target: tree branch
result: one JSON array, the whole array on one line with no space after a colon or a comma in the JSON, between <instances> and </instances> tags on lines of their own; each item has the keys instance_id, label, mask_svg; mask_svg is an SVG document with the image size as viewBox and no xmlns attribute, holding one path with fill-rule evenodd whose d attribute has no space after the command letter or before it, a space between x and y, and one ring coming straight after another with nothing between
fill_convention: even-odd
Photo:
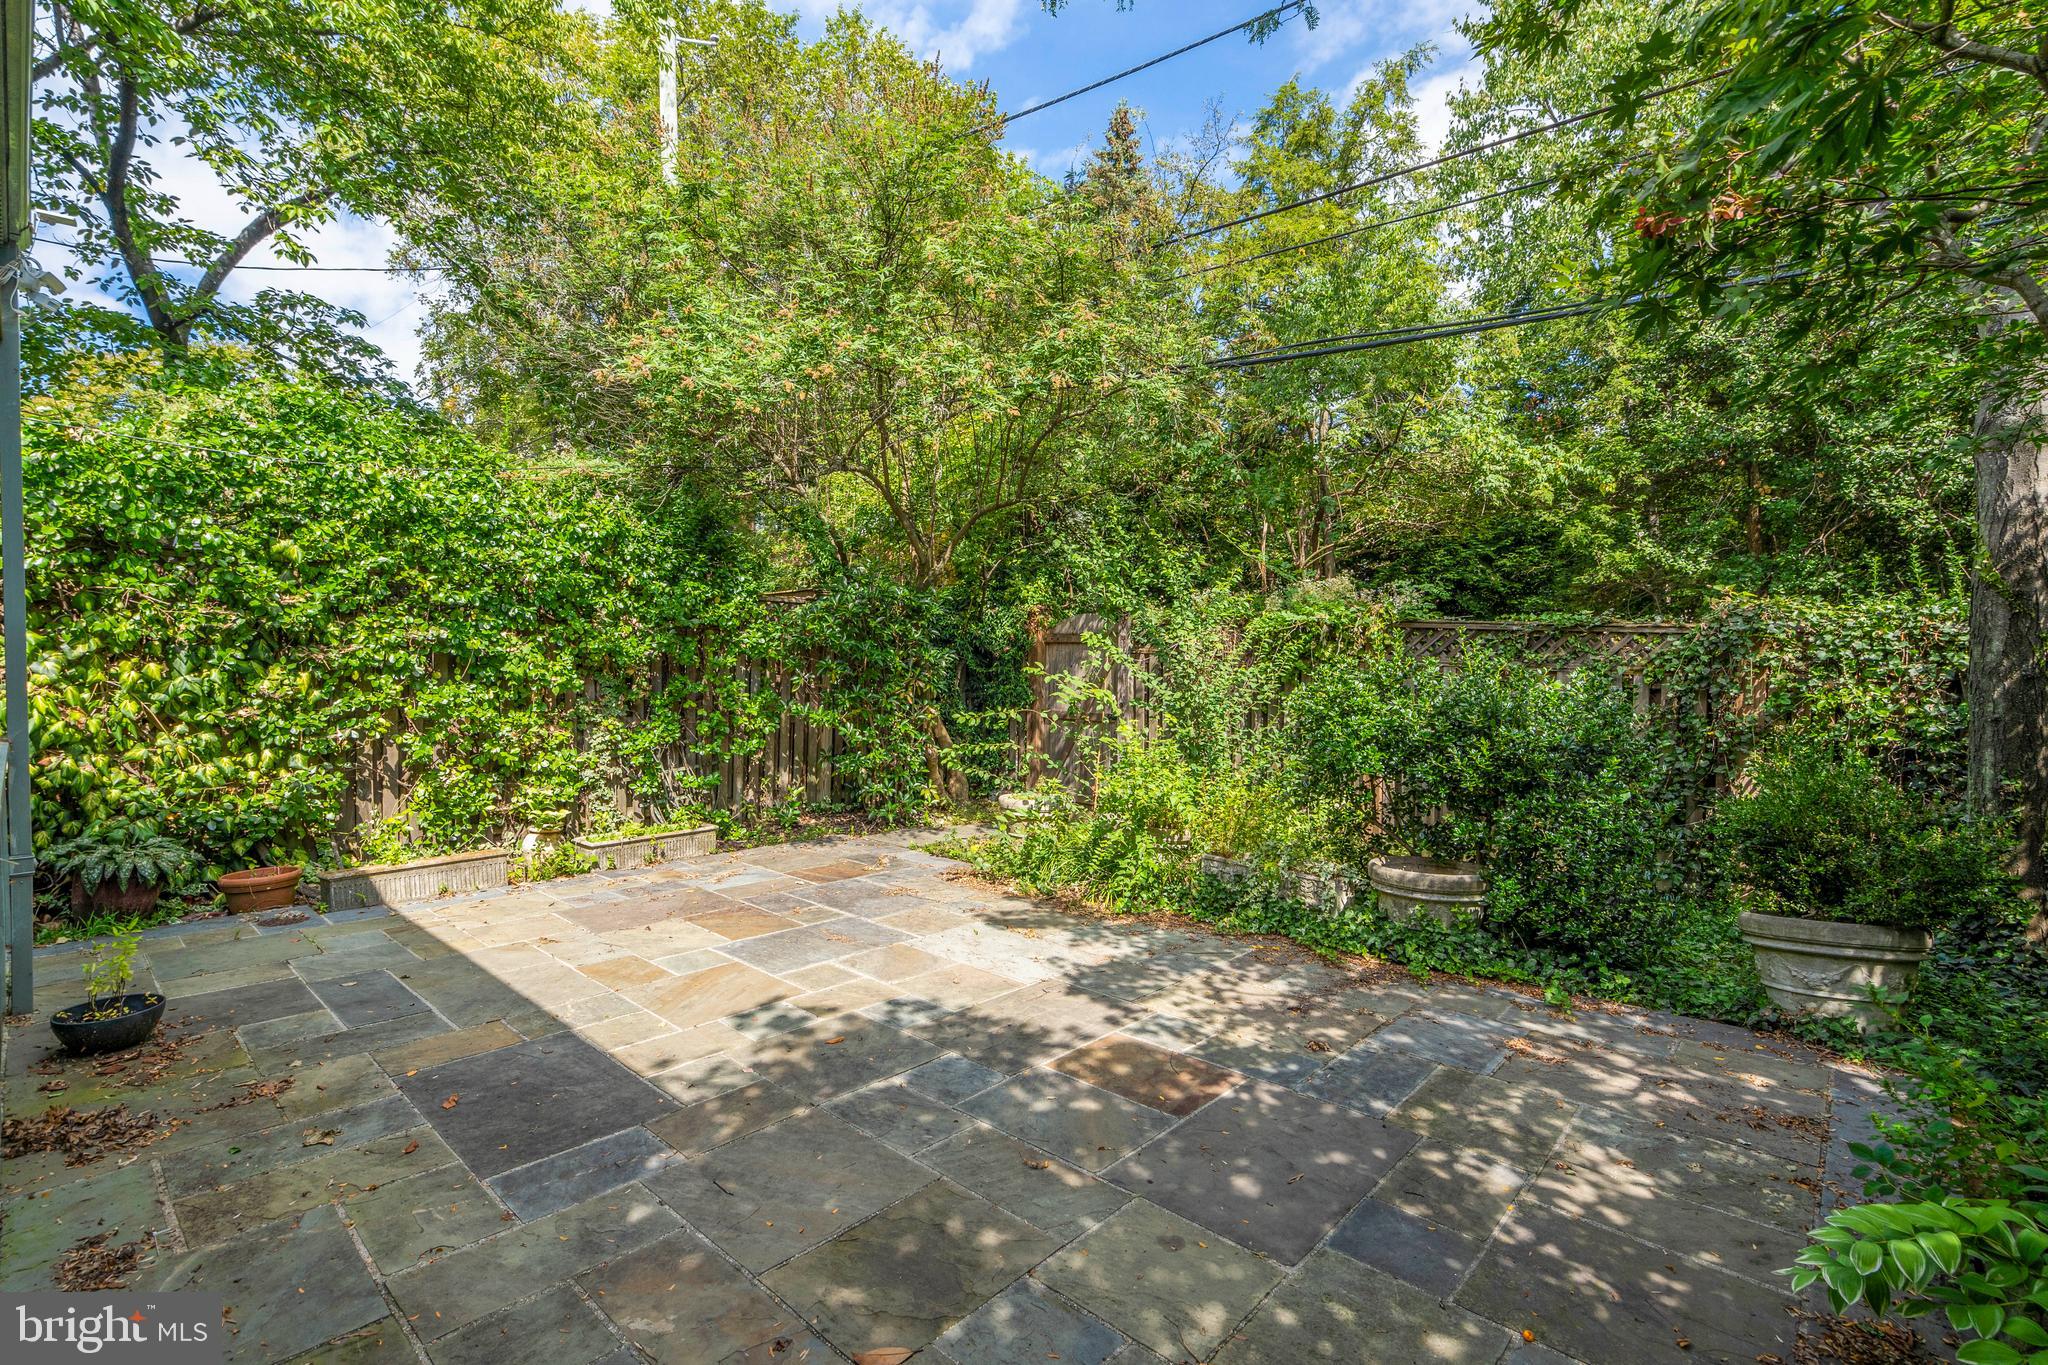
<instances>
[{"instance_id":1,"label":"tree branch","mask_svg":"<svg viewBox=\"0 0 2048 1365\"><path fill-rule=\"evenodd\" d=\"M100 196L106 208L111 234L137 292L152 329L174 343L183 344L182 332L163 287L160 274L136 240L128 200L129 176L134 148L139 132L139 93L133 80L123 79L117 92L118 118L107 156L107 172Z\"/></svg>"},{"instance_id":2,"label":"tree branch","mask_svg":"<svg viewBox=\"0 0 2048 1365\"><path fill-rule=\"evenodd\" d=\"M39 82L54 74L75 57L90 55L105 44L104 34L89 34L66 46L60 45L55 51L35 62L32 68L32 82ZM189 36L225 15L225 10L202 6L190 15L171 22L170 28L177 36ZM74 31L79 31L75 19L71 21ZM61 18L69 19L68 13Z\"/></svg>"},{"instance_id":3,"label":"tree branch","mask_svg":"<svg viewBox=\"0 0 2048 1365\"><path fill-rule=\"evenodd\" d=\"M1987 43L1966 37L1953 23L1945 10L1943 19L1934 23L1913 22L1878 10L1875 18L1902 31L1917 35L1941 51L1947 57L1962 57L1981 64L1996 66L2030 76L2048 86L2048 60L2037 54Z\"/></svg>"}]
</instances>

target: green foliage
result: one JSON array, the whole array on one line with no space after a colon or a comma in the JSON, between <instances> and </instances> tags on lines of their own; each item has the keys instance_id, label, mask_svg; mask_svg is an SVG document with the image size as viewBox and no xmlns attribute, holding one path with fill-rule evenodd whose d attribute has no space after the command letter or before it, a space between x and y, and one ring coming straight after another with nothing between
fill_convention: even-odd
<instances>
[{"instance_id":1,"label":"green foliage","mask_svg":"<svg viewBox=\"0 0 2048 1365\"><path fill-rule=\"evenodd\" d=\"M953 81L853 12L835 16L818 42L799 42L787 16L737 1L692 14L721 35L717 48L691 57L697 79L673 183L652 174L644 130L656 115L650 14L622 13L565 85L576 145L534 156L515 193L448 224L451 298L432 321L436 387L519 448L544 449L566 439L614 449L660 482L688 482L745 497L748 511L798 559L850 572L856 564L923 588L957 582L964 560L1063 498L1119 477L1131 451L1170 431L1188 381L1176 365L1196 350L1179 298L1157 290L1103 219L1130 205L1066 192L984 138L958 135L987 116L985 90Z\"/></svg>"},{"instance_id":2,"label":"green foliage","mask_svg":"<svg viewBox=\"0 0 2048 1365\"><path fill-rule=\"evenodd\" d=\"M1830 603L1796 596L1727 596L1651 659L1647 682L1672 697L1673 780L1690 784L1703 797L1739 777L1751 754L1788 729L1828 734L1875 759L1902 786L1937 799L1962 795L1967 728L1962 685L1968 650L1967 608L1960 592L1864 595Z\"/></svg>"},{"instance_id":3,"label":"green foliage","mask_svg":"<svg viewBox=\"0 0 2048 1365\"><path fill-rule=\"evenodd\" d=\"M91 1019L117 1018L121 1011L115 1003L118 997L127 994L134 978L134 961L140 946L140 933L132 928L123 928L93 942L82 954L82 968L88 1008L84 1017Z\"/></svg>"},{"instance_id":4,"label":"green foliage","mask_svg":"<svg viewBox=\"0 0 2048 1365\"><path fill-rule=\"evenodd\" d=\"M1600 954L1617 961L1641 960L1644 946L1664 934L1678 821L1662 797L1653 734L1612 680L1591 667L1562 679L1499 650L1473 646L1448 667L1391 651L1377 658L1342 661L1307 678L1291 705L1297 749L1287 772L1306 801L1329 801L1341 808L1354 862L1388 849L1452 860L1483 859L1491 880L1489 911L1501 932L1518 941Z\"/></svg>"},{"instance_id":5,"label":"green foliage","mask_svg":"<svg viewBox=\"0 0 2048 1365\"><path fill-rule=\"evenodd\" d=\"M1950 817L1892 783L1862 753L1792 742L1759 759L1751 771L1756 790L1720 803L1712 828L1736 890L1752 908L1765 913L1916 929L1935 928L1968 913L1994 913L2017 904L2014 886L1999 865L2008 845L2001 830L1977 819Z\"/></svg>"},{"instance_id":6,"label":"green foliage","mask_svg":"<svg viewBox=\"0 0 2048 1365\"><path fill-rule=\"evenodd\" d=\"M513 866L517 881L537 881L580 875L599 866L599 859L582 854L573 844L565 841L517 860Z\"/></svg>"},{"instance_id":7,"label":"green foliage","mask_svg":"<svg viewBox=\"0 0 2048 1365\"><path fill-rule=\"evenodd\" d=\"M94 824L70 838L52 842L42 851L41 860L51 871L74 879L89 892L105 883L117 889L132 889L146 886L169 887L194 864L193 851L147 824L118 819Z\"/></svg>"},{"instance_id":8,"label":"green foliage","mask_svg":"<svg viewBox=\"0 0 2048 1365\"><path fill-rule=\"evenodd\" d=\"M280 380L216 355L184 365L113 363L30 407L28 472L33 533L32 698L38 735L37 827L60 840L117 816L157 823L218 865L319 858L353 763L373 739L395 742L412 786L406 842L422 852L473 846L519 812L573 809L582 791L605 780L651 780L649 774L578 757L576 724L615 723L648 698L653 659L708 654L714 676L757 609L744 592L746 561L720 533L675 512L654 524L605 479L558 467L517 478L498 456L423 414L316 383ZM745 745L754 719L745 715L712 741ZM692 699L720 715L722 696Z\"/></svg>"},{"instance_id":9,"label":"green foliage","mask_svg":"<svg viewBox=\"0 0 2048 1365\"><path fill-rule=\"evenodd\" d=\"M1971 1337L1956 1354L1967 1365L2040 1365L2048 1360L2048 1203L1953 1198L1937 1202L1869 1203L1832 1212L1789 1273L1795 1292L1822 1281L1837 1313L1861 1302L1880 1315L1895 1311L1910 1317L1943 1310L1952 1329ZM2048 1183L2048 1171L2036 1171L2035 1178Z\"/></svg>"},{"instance_id":10,"label":"green foliage","mask_svg":"<svg viewBox=\"0 0 2048 1365\"><path fill-rule=\"evenodd\" d=\"M830 573L818 598L781 606L761 600L755 552L707 509L669 492L647 501L611 466L515 465L424 413L313 381L291 381L215 352L188 362L112 361L30 405L28 472L35 543L31 699L38 731L37 828L50 841L116 818L147 821L189 844L212 866L268 861L391 861L471 847L526 830L558 831L623 788L655 815L693 816L725 757L755 751L790 711L836 732L835 782L846 801L890 819L921 813L956 770L985 790L1015 768L1006 730L1014 706L972 702L963 690L966 616L959 603L857 568ZM351 772L377 740L397 747L408 793L402 813L362 828L342 850L327 848ZM769 662L790 667L789 700L748 680ZM675 766L684 739L699 768Z\"/></svg>"},{"instance_id":11,"label":"green foliage","mask_svg":"<svg viewBox=\"0 0 2048 1365\"><path fill-rule=\"evenodd\" d=\"M303 293L266 288L247 304L222 298L222 285L250 250L267 243L288 260L309 261L311 233L345 213L430 220L492 191L492 169L554 120L549 78L568 23L548 0L288 0L176 0L144 5L85 0L54 7L34 57L36 203L76 217L82 265L72 268L142 315L139 321L94 304L62 309L62 329L41 329L59 354L28 346L30 368L49 375L61 357L98 342L183 348L204 337L236 340L299 367L360 375L384 370L383 357L345 329L363 318ZM229 231L211 230L173 188L185 171L158 158L165 143L211 178L206 194L239 209L245 220ZM189 261L196 272L162 268Z\"/></svg>"}]
</instances>

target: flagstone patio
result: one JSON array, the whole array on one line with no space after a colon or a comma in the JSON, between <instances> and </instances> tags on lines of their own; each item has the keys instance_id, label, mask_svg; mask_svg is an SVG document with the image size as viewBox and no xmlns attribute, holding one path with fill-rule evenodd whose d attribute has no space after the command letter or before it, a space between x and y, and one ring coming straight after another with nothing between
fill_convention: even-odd
<instances>
[{"instance_id":1,"label":"flagstone patio","mask_svg":"<svg viewBox=\"0 0 2048 1365\"><path fill-rule=\"evenodd\" d=\"M6 1212L0 1284L49 1288L62 1256L87 1238L143 1247L138 1286L224 1294L235 1361L432 1361L444 1365L835 1361L894 1348L936 1362L1495 1362L1790 1361L1799 1323L1780 1277L1868 1121L1869 1081L1724 1025L1629 1013L1560 1014L1510 993L1354 972L1277 944L1077 915L977 885L903 835L782 846L282 926L214 920L149 936L145 980L172 998L163 1044L112 1066L57 1058L41 1019L9 1020L5 1064L8 1115L124 1105L158 1136L143 1147L14 1155L0 1165ZM37 954L40 1000L69 1003L79 955L71 948Z\"/></svg>"}]
</instances>

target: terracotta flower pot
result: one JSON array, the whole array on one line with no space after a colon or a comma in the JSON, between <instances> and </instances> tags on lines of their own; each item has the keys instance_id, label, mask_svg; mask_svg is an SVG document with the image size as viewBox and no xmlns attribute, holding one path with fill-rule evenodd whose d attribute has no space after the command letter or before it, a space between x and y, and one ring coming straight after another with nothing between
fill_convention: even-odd
<instances>
[{"instance_id":1,"label":"terracotta flower pot","mask_svg":"<svg viewBox=\"0 0 2048 1365\"><path fill-rule=\"evenodd\" d=\"M299 865L286 865L241 870L223 875L215 883L224 896L229 913L242 914L286 906L294 901L304 871Z\"/></svg>"}]
</instances>

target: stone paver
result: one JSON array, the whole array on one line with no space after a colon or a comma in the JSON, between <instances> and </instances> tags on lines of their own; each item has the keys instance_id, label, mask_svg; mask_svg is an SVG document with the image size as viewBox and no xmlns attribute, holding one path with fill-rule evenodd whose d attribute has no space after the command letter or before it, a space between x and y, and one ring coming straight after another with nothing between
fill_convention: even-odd
<instances>
[{"instance_id":1,"label":"stone paver","mask_svg":"<svg viewBox=\"0 0 2048 1365\"><path fill-rule=\"evenodd\" d=\"M651 1177L647 1186L734 1260L758 1273L823 1241L935 1179L936 1174L824 1110L808 1110Z\"/></svg>"},{"instance_id":2,"label":"stone paver","mask_svg":"<svg viewBox=\"0 0 2048 1365\"><path fill-rule=\"evenodd\" d=\"M230 1337L225 1359L232 1362L281 1360L384 1317L389 1311L333 1207L322 1207L297 1218L274 1223L227 1244L174 1261L153 1288L220 1295L225 1301L224 1317Z\"/></svg>"},{"instance_id":3,"label":"stone paver","mask_svg":"<svg viewBox=\"0 0 2048 1365\"><path fill-rule=\"evenodd\" d=\"M1138 1103L1176 1117L1184 1117L1225 1092L1243 1079L1239 1074L1167 1049L1118 1034L1084 1046L1051 1063L1052 1067Z\"/></svg>"},{"instance_id":4,"label":"stone paver","mask_svg":"<svg viewBox=\"0 0 2048 1365\"><path fill-rule=\"evenodd\" d=\"M932 1347L934 1354L953 1365L1006 1365L1021 1361L1055 1360L1086 1365L1104 1365L1126 1344L1126 1337L1068 1304L1028 1278L1011 1286L941 1335Z\"/></svg>"},{"instance_id":5,"label":"stone paver","mask_svg":"<svg viewBox=\"0 0 2048 1365\"><path fill-rule=\"evenodd\" d=\"M172 925L145 935L139 978L171 996L161 1064L109 1071L58 1054L41 1017L5 1024L4 1097L9 1115L123 1104L159 1125L155 1142L71 1167L58 1152L0 1158L0 1288L48 1288L62 1255L95 1235L142 1250L137 1287L218 1291L230 1302L231 1360L353 1365L569 1365L840 1362L859 1352L915 1350L939 1364L1351 1361L1547 1365L1795 1359L1793 1303L1777 1274L1839 1191L1880 1096L1870 1079L1726 1025L1628 1011L1564 1013L1502 989L1372 975L1283 946L1073 912L962 879L907 832L756 849L268 927L226 920ZM77 989L78 948L37 953L48 1004Z\"/></svg>"},{"instance_id":6,"label":"stone paver","mask_svg":"<svg viewBox=\"0 0 2048 1365\"><path fill-rule=\"evenodd\" d=\"M1502 1327L1331 1251L1316 1252L1272 1294L1214 1358L1221 1365L1288 1365L1315 1360L1370 1361L1378 1365L1494 1365L1507 1346L1508 1334Z\"/></svg>"},{"instance_id":7,"label":"stone paver","mask_svg":"<svg viewBox=\"0 0 2048 1365\"><path fill-rule=\"evenodd\" d=\"M773 1299L693 1232L679 1231L582 1274L577 1280L623 1332L662 1365L691 1365L699 1361L748 1363L825 1361L830 1351L791 1311Z\"/></svg>"},{"instance_id":8,"label":"stone paver","mask_svg":"<svg viewBox=\"0 0 2048 1365\"><path fill-rule=\"evenodd\" d=\"M1298 1261L1416 1144L1414 1134L1333 1104L1257 1080L1238 1088L1108 1171L1105 1177L1127 1190L1248 1247L1290 1265Z\"/></svg>"},{"instance_id":9,"label":"stone paver","mask_svg":"<svg viewBox=\"0 0 2048 1365\"><path fill-rule=\"evenodd\" d=\"M767 1287L796 1308L826 1340L849 1356L884 1348L916 1350L971 1313L1053 1251L1058 1244L1042 1231L941 1179L764 1276Z\"/></svg>"},{"instance_id":10,"label":"stone paver","mask_svg":"<svg viewBox=\"0 0 2048 1365\"><path fill-rule=\"evenodd\" d=\"M674 1103L588 1043L565 1033L463 1058L398 1078L396 1083L472 1169L486 1178L666 1112Z\"/></svg>"},{"instance_id":11,"label":"stone paver","mask_svg":"<svg viewBox=\"0 0 2048 1365\"><path fill-rule=\"evenodd\" d=\"M1207 1359L1282 1278L1282 1271L1270 1261L1142 1200L1136 1200L1034 1272L1035 1278L1169 1360Z\"/></svg>"},{"instance_id":12,"label":"stone paver","mask_svg":"<svg viewBox=\"0 0 2048 1365\"><path fill-rule=\"evenodd\" d=\"M1101 1170L1171 1126L1170 1116L1059 1072L1035 1069L963 1103L964 1111L1089 1171Z\"/></svg>"}]
</instances>

